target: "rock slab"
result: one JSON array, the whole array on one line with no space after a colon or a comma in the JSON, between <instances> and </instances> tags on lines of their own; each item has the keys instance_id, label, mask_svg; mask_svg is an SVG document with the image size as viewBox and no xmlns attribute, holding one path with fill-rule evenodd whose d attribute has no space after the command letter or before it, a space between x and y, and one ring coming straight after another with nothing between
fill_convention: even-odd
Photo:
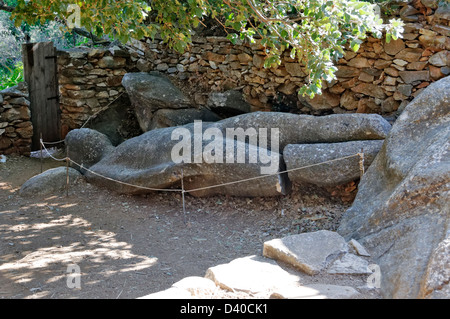
<instances>
[{"instance_id":1,"label":"rock slab","mask_svg":"<svg viewBox=\"0 0 450 319\"><path fill-rule=\"evenodd\" d=\"M284 270L273 260L259 256L250 256L236 259L229 263L209 268L206 273L205 277L215 282L216 285L223 289L230 291L240 291L248 293L256 294L287 287L295 286L298 281L298 277L290 274Z\"/></svg>"},{"instance_id":2,"label":"rock slab","mask_svg":"<svg viewBox=\"0 0 450 319\"><path fill-rule=\"evenodd\" d=\"M140 72L136 73L129 73L125 74L122 80L122 84L125 88L135 109L136 115L142 131L146 132L150 130L151 120L153 116L153 113L160 109L178 109L187 108L191 105L189 99L175 86L171 82L168 78L156 72L149 73Z\"/></svg>"},{"instance_id":3,"label":"rock slab","mask_svg":"<svg viewBox=\"0 0 450 319\"><path fill-rule=\"evenodd\" d=\"M21 188L19 192L20 196L35 196L56 195L64 190L66 186L67 182L67 171L66 167L59 167L57 168L50 169L40 174L33 177L24 183ZM72 168L69 168L69 182L72 184L78 179L83 176L76 170Z\"/></svg>"},{"instance_id":4,"label":"rock slab","mask_svg":"<svg viewBox=\"0 0 450 319\"><path fill-rule=\"evenodd\" d=\"M343 237L336 233L330 231L322 230L316 232L299 234L285 237L280 239L274 239L264 243L263 252L263 256L287 263L304 272L310 275L315 275L322 271L332 263L335 259L344 254L349 250L346 242Z\"/></svg>"},{"instance_id":5,"label":"rock slab","mask_svg":"<svg viewBox=\"0 0 450 319\"><path fill-rule=\"evenodd\" d=\"M298 144L290 144L285 147L283 151L283 157L286 163L287 170L290 170L305 167L304 169L295 170L288 173L291 182L315 184L319 186L330 187L347 183L359 179L361 175L360 164L361 156L354 156L359 153L364 153L364 169L368 168L383 145L383 140L374 140L370 141L355 141L339 143ZM349 156L353 156L351 158L344 158ZM319 164L330 161L329 163ZM321 164L314 166L310 165Z\"/></svg>"}]
</instances>

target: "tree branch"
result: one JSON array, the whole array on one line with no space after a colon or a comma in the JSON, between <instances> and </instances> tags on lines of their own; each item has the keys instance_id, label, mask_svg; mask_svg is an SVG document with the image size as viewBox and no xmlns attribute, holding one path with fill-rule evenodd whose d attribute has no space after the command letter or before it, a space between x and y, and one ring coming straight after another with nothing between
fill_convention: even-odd
<instances>
[{"instance_id":1,"label":"tree branch","mask_svg":"<svg viewBox=\"0 0 450 319\"><path fill-rule=\"evenodd\" d=\"M85 29L79 28L74 28L73 31L77 34L90 39L95 43L93 44L107 44L112 43L109 41L96 36L90 32Z\"/></svg>"},{"instance_id":2,"label":"tree branch","mask_svg":"<svg viewBox=\"0 0 450 319\"><path fill-rule=\"evenodd\" d=\"M15 8L15 7L8 6L4 3L5 2L0 0L0 10L8 12L13 12Z\"/></svg>"}]
</instances>

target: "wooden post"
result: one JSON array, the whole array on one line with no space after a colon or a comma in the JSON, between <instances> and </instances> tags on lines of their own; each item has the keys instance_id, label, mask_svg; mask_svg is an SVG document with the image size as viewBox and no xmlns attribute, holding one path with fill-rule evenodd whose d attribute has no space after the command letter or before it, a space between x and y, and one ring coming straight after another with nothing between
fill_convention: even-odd
<instances>
[{"instance_id":1,"label":"wooden post","mask_svg":"<svg viewBox=\"0 0 450 319\"><path fill-rule=\"evenodd\" d=\"M181 169L181 177L182 195L182 202L183 208L184 224L187 225L187 219L185 205L185 197L184 182L184 178L183 169Z\"/></svg>"},{"instance_id":2,"label":"wooden post","mask_svg":"<svg viewBox=\"0 0 450 319\"><path fill-rule=\"evenodd\" d=\"M40 133L40 144L39 142L40 146L40 162L41 174L43 171L43 150L42 145L43 141L42 137L42 133Z\"/></svg>"},{"instance_id":3,"label":"wooden post","mask_svg":"<svg viewBox=\"0 0 450 319\"><path fill-rule=\"evenodd\" d=\"M66 154L66 197L68 197L69 185L69 161L70 163L69 156L69 148L67 145Z\"/></svg>"}]
</instances>

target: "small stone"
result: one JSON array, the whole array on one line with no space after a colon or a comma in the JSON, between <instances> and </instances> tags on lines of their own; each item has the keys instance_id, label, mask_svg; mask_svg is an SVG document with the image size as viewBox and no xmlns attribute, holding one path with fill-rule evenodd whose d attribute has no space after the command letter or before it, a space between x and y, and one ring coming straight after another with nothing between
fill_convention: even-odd
<instances>
[{"instance_id":1,"label":"small stone","mask_svg":"<svg viewBox=\"0 0 450 319\"><path fill-rule=\"evenodd\" d=\"M423 49L417 48L407 48L402 50L397 54L395 55L395 59L397 59L404 60L408 62L414 62L419 61L420 57L421 58L423 51ZM395 62L395 60L394 59L394 64Z\"/></svg>"},{"instance_id":2,"label":"small stone","mask_svg":"<svg viewBox=\"0 0 450 319\"><path fill-rule=\"evenodd\" d=\"M253 57L253 65L257 68L261 68L259 69L263 68L264 64L264 59L265 61L264 57L257 54L256 53Z\"/></svg>"},{"instance_id":3,"label":"small stone","mask_svg":"<svg viewBox=\"0 0 450 319\"><path fill-rule=\"evenodd\" d=\"M351 67L363 68L367 68L370 67L370 66L367 59L365 58L360 57L356 57L349 61L347 65Z\"/></svg>"},{"instance_id":4,"label":"small stone","mask_svg":"<svg viewBox=\"0 0 450 319\"><path fill-rule=\"evenodd\" d=\"M168 70L169 68L168 64L166 63L160 63L162 64L158 64L156 67L156 70L161 71L163 72Z\"/></svg>"},{"instance_id":5,"label":"small stone","mask_svg":"<svg viewBox=\"0 0 450 319\"><path fill-rule=\"evenodd\" d=\"M177 64L176 67L178 72L182 73L185 72L185 66L182 64Z\"/></svg>"},{"instance_id":6,"label":"small stone","mask_svg":"<svg viewBox=\"0 0 450 319\"><path fill-rule=\"evenodd\" d=\"M408 62L400 59L395 59L393 62L397 65L401 66L402 67L408 64Z\"/></svg>"},{"instance_id":7,"label":"small stone","mask_svg":"<svg viewBox=\"0 0 450 319\"><path fill-rule=\"evenodd\" d=\"M386 96L382 88L381 88L377 85L369 83L362 83L357 86L351 89L353 92L360 93L377 98L384 99Z\"/></svg>"},{"instance_id":8,"label":"small stone","mask_svg":"<svg viewBox=\"0 0 450 319\"><path fill-rule=\"evenodd\" d=\"M431 56L428 61L431 64L438 67L450 66L450 51L448 51L444 50L446 51L441 51Z\"/></svg>"},{"instance_id":9,"label":"small stone","mask_svg":"<svg viewBox=\"0 0 450 319\"><path fill-rule=\"evenodd\" d=\"M424 62L416 61L418 62L413 62L406 65L406 69L409 70L415 70L419 71L424 69L426 67L427 63L428 62Z\"/></svg>"},{"instance_id":10,"label":"small stone","mask_svg":"<svg viewBox=\"0 0 450 319\"><path fill-rule=\"evenodd\" d=\"M430 75L428 70L424 71L403 71L399 72L399 74L402 79L405 83L410 84L416 81L429 81L430 79Z\"/></svg>"},{"instance_id":11,"label":"small stone","mask_svg":"<svg viewBox=\"0 0 450 319\"><path fill-rule=\"evenodd\" d=\"M361 81L369 83L374 81L374 76L372 75L370 75L365 72L361 72L361 73L358 79Z\"/></svg>"},{"instance_id":12,"label":"small stone","mask_svg":"<svg viewBox=\"0 0 450 319\"><path fill-rule=\"evenodd\" d=\"M398 39L396 40L392 40L388 43L385 43L384 45L384 49L387 54L391 55L395 55L399 52L405 48L405 44L403 40L402 39Z\"/></svg>"},{"instance_id":13,"label":"small stone","mask_svg":"<svg viewBox=\"0 0 450 319\"><path fill-rule=\"evenodd\" d=\"M147 61L143 59L139 59L137 63L136 62L136 67L139 71L144 72L149 72L151 70L151 66L150 62Z\"/></svg>"},{"instance_id":14,"label":"small stone","mask_svg":"<svg viewBox=\"0 0 450 319\"><path fill-rule=\"evenodd\" d=\"M108 92L104 91L100 91L102 92L99 92L94 96L100 99L107 98L109 98L109 96Z\"/></svg>"},{"instance_id":15,"label":"small stone","mask_svg":"<svg viewBox=\"0 0 450 319\"><path fill-rule=\"evenodd\" d=\"M437 24L432 27L432 31L433 30L443 35L443 36L450 37L450 26L446 26Z\"/></svg>"},{"instance_id":16,"label":"small stone","mask_svg":"<svg viewBox=\"0 0 450 319\"><path fill-rule=\"evenodd\" d=\"M251 61L253 61L253 57L246 53L242 53L237 55L238 59L239 60L241 64L247 64Z\"/></svg>"},{"instance_id":17,"label":"small stone","mask_svg":"<svg viewBox=\"0 0 450 319\"><path fill-rule=\"evenodd\" d=\"M397 86L397 90L402 94L408 97L410 96L412 92L412 88L413 86L409 84L400 84Z\"/></svg>"},{"instance_id":18,"label":"small stone","mask_svg":"<svg viewBox=\"0 0 450 319\"><path fill-rule=\"evenodd\" d=\"M354 93L350 91L345 91L344 95L343 93L340 100L340 106L348 110L353 110L357 109L358 105L358 102L355 97L355 93Z\"/></svg>"},{"instance_id":19,"label":"small stone","mask_svg":"<svg viewBox=\"0 0 450 319\"><path fill-rule=\"evenodd\" d=\"M390 76L387 76L384 81L383 85L394 86L396 85L396 80L398 79Z\"/></svg>"},{"instance_id":20,"label":"small stone","mask_svg":"<svg viewBox=\"0 0 450 319\"><path fill-rule=\"evenodd\" d=\"M391 113L397 110L399 106L399 102L395 100L393 96L390 96L382 102L381 108L383 113Z\"/></svg>"},{"instance_id":21,"label":"small stone","mask_svg":"<svg viewBox=\"0 0 450 319\"><path fill-rule=\"evenodd\" d=\"M371 256L369 252L366 250L364 246L359 243L359 242L354 239L351 239L348 244L352 247L359 256L369 257Z\"/></svg>"},{"instance_id":22,"label":"small stone","mask_svg":"<svg viewBox=\"0 0 450 319\"><path fill-rule=\"evenodd\" d=\"M444 36L438 36L436 32L432 32L436 35L430 35L426 34L419 36L419 40L422 45L426 47L431 47L441 49L450 49L450 40L448 37Z\"/></svg>"},{"instance_id":23,"label":"small stone","mask_svg":"<svg viewBox=\"0 0 450 319\"><path fill-rule=\"evenodd\" d=\"M348 61L349 60L353 59L357 54L357 53L352 50L348 51L346 51L345 54L344 59Z\"/></svg>"},{"instance_id":24,"label":"small stone","mask_svg":"<svg viewBox=\"0 0 450 319\"><path fill-rule=\"evenodd\" d=\"M335 73L338 78L351 78L356 77L359 75L360 71L360 69L352 67L339 65L338 67L338 71Z\"/></svg>"},{"instance_id":25,"label":"small stone","mask_svg":"<svg viewBox=\"0 0 450 319\"><path fill-rule=\"evenodd\" d=\"M101 68L111 68L109 69L125 67L126 63L126 59L122 57L118 57L106 56L99 60L98 65Z\"/></svg>"},{"instance_id":26,"label":"small stone","mask_svg":"<svg viewBox=\"0 0 450 319\"><path fill-rule=\"evenodd\" d=\"M171 67L167 69L167 73L172 74L176 73L178 71L176 67Z\"/></svg>"},{"instance_id":27,"label":"small stone","mask_svg":"<svg viewBox=\"0 0 450 319\"><path fill-rule=\"evenodd\" d=\"M375 61L374 66L377 69L384 69L390 66L392 62L393 61L382 60L384 59L380 59Z\"/></svg>"},{"instance_id":28,"label":"small stone","mask_svg":"<svg viewBox=\"0 0 450 319\"><path fill-rule=\"evenodd\" d=\"M438 4L439 0L421 0L421 2L424 6L429 8L436 9L438 8Z\"/></svg>"},{"instance_id":29,"label":"small stone","mask_svg":"<svg viewBox=\"0 0 450 319\"><path fill-rule=\"evenodd\" d=\"M91 98L95 96L96 92L92 90L86 90L78 91L68 90L66 91L69 98L76 99L86 99Z\"/></svg>"},{"instance_id":30,"label":"small stone","mask_svg":"<svg viewBox=\"0 0 450 319\"><path fill-rule=\"evenodd\" d=\"M330 274L338 274L359 275L372 274L372 271L368 267L368 262L360 257L356 256L353 254L345 254L343 257L335 261L330 267L327 272Z\"/></svg>"},{"instance_id":31,"label":"small stone","mask_svg":"<svg viewBox=\"0 0 450 319\"><path fill-rule=\"evenodd\" d=\"M413 6L407 5L402 8L399 13L402 18L407 18L409 16L414 15L420 12L415 8Z\"/></svg>"},{"instance_id":32,"label":"small stone","mask_svg":"<svg viewBox=\"0 0 450 319\"><path fill-rule=\"evenodd\" d=\"M210 61L216 62L217 63L221 63L225 61L225 56L223 55L211 52L207 52L203 55L203 59Z\"/></svg>"},{"instance_id":33,"label":"small stone","mask_svg":"<svg viewBox=\"0 0 450 319\"><path fill-rule=\"evenodd\" d=\"M444 4L438 6L437 10L435 12L435 18L438 19L446 20L450 20L450 5L449 7L448 3L442 3Z\"/></svg>"},{"instance_id":34,"label":"small stone","mask_svg":"<svg viewBox=\"0 0 450 319\"><path fill-rule=\"evenodd\" d=\"M288 73L292 76L297 77L303 77L307 75L303 72L301 65L298 63L285 63L285 68Z\"/></svg>"},{"instance_id":35,"label":"small stone","mask_svg":"<svg viewBox=\"0 0 450 319\"><path fill-rule=\"evenodd\" d=\"M276 90L286 95L290 95L295 93L298 88L296 84L292 82L288 82L290 83L280 85Z\"/></svg>"},{"instance_id":36,"label":"small stone","mask_svg":"<svg viewBox=\"0 0 450 319\"><path fill-rule=\"evenodd\" d=\"M445 75L441 70L441 68L430 65L429 68L430 76L433 80L437 80L445 76Z\"/></svg>"},{"instance_id":37,"label":"small stone","mask_svg":"<svg viewBox=\"0 0 450 319\"><path fill-rule=\"evenodd\" d=\"M387 68L383 71L387 74L393 77L398 77L399 75L398 70L397 70L393 68Z\"/></svg>"},{"instance_id":38,"label":"small stone","mask_svg":"<svg viewBox=\"0 0 450 319\"><path fill-rule=\"evenodd\" d=\"M16 97L18 98L13 98L7 101L11 104L14 105L19 105L30 106L30 102L28 100L23 97Z\"/></svg>"},{"instance_id":39,"label":"small stone","mask_svg":"<svg viewBox=\"0 0 450 319\"><path fill-rule=\"evenodd\" d=\"M215 62L213 61L209 61L209 65L213 70L214 68L214 70L218 68Z\"/></svg>"},{"instance_id":40,"label":"small stone","mask_svg":"<svg viewBox=\"0 0 450 319\"><path fill-rule=\"evenodd\" d=\"M9 109L2 113L0 113L0 121L8 122L12 122L18 120L29 120L31 115L30 110L25 106L18 108L13 108Z\"/></svg>"},{"instance_id":41,"label":"small stone","mask_svg":"<svg viewBox=\"0 0 450 319\"><path fill-rule=\"evenodd\" d=\"M33 127L31 126L27 126L29 127L17 128L15 129L16 133L22 138L31 138L33 135Z\"/></svg>"}]
</instances>

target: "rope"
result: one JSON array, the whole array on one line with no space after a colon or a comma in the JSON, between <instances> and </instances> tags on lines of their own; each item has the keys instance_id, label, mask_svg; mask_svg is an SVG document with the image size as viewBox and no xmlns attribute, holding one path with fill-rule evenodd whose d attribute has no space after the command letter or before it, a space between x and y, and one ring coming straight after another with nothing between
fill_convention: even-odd
<instances>
[{"instance_id":1,"label":"rope","mask_svg":"<svg viewBox=\"0 0 450 319\"><path fill-rule=\"evenodd\" d=\"M185 192L191 192L213 188L214 188L231 185L244 182L256 180L264 178L271 176L287 173L303 169L321 165L333 162L340 160L351 158L358 156L360 156L359 153L348 156L322 162L309 165L297 168L287 170L278 172L276 173L259 176L240 180L231 182L224 183L222 184L204 187L193 189L188 190Z\"/></svg>"},{"instance_id":2,"label":"rope","mask_svg":"<svg viewBox=\"0 0 450 319\"><path fill-rule=\"evenodd\" d=\"M103 175L84 167L83 166L83 165L76 162L69 158L70 162L91 173L105 179L118 183L128 186L137 188L142 189L153 191L173 192L182 192L182 190L180 189L165 189L151 188L143 186L136 185L114 179Z\"/></svg>"},{"instance_id":3,"label":"rope","mask_svg":"<svg viewBox=\"0 0 450 319\"><path fill-rule=\"evenodd\" d=\"M52 145L59 144L65 142L65 140L59 140L61 141L53 142L41 142L47 145Z\"/></svg>"},{"instance_id":4,"label":"rope","mask_svg":"<svg viewBox=\"0 0 450 319\"><path fill-rule=\"evenodd\" d=\"M40 142L43 148L47 153L49 157L56 161L67 161L68 158L67 157L62 159L54 158L56 157L52 156L45 146L43 141L42 140L41 138Z\"/></svg>"},{"instance_id":5,"label":"rope","mask_svg":"<svg viewBox=\"0 0 450 319\"><path fill-rule=\"evenodd\" d=\"M359 157L364 156L363 152L343 157L322 162L282 171L270 174L263 175L240 180L214 185L208 186L187 190L184 189L184 184L181 189L165 189L153 188L142 186L136 185L111 178L98 173L87 168L83 167L83 165L76 162L68 157L62 159L58 159L52 156L45 147L43 142L41 139L41 143L45 150L52 159L58 161L67 161L67 160L81 168L95 175L110 181L114 182L128 186L146 190L154 191L171 192L181 192L182 194L192 192L220 187L227 186L250 181L258 180L260 179L291 172L303 169L321 165L355 157Z\"/></svg>"}]
</instances>

